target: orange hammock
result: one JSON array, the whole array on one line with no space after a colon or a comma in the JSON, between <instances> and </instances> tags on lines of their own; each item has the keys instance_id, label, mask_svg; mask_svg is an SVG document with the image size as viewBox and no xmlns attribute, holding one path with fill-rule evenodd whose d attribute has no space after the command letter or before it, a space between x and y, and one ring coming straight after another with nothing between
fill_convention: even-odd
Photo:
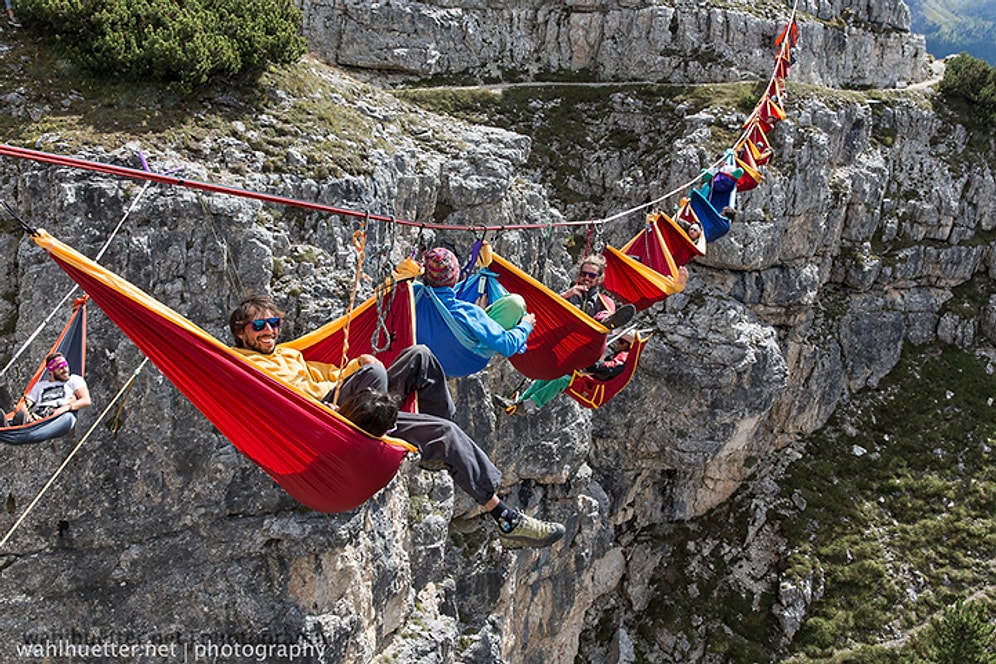
<instances>
[{"instance_id":1,"label":"orange hammock","mask_svg":"<svg viewBox=\"0 0 996 664\"><path fill-rule=\"evenodd\" d=\"M763 166L769 161L773 153L766 133L762 128L758 119L754 117L748 124L745 141L757 166Z\"/></svg>"},{"instance_id":2,"label":"orange hammock","mask_svg":"<svg viewBox=\"0 0 996 664\"><path fill-rule=\"evenodd\" d=\"M591 365L600 359L605 348L608 329L563 298L494 252L488 269L498 274L500 284L511 293L519 294L525 299L528 311L536 315L536 323L528 338L525 352L511 356L509 360L520 373L529 378L549 380L570 374L575 369Z\"/></svg>"},{"instance_id":3,"label":"orange hammock","mask_svg":"<svg viewBox=\"0 0 996 664\"><path fill-rule=\"evenodd\" d=\"M607 245L602 253L606 260L605 279L604 285L607 290L616 295L624 302L632 303L639 312L682 290L683 286L677 282L678 266L662 239L658 240L657 251L653 252L655 261L652 265L645 262L648 256L647 247L642 247L643 251L638 250L628 251L642 237L644 241L649 241L649 233L633 239L622 251Z\"/></svg>"},{"instance_id":4,"label":"orange hammock","mask_svg":"<svg viewBox=\"0 0 996 664\"><path fill-rule=\"evenodd\" d=\"M643 337L638 331L635 335L622 373L607 380L600 380L589 374L575 371L565 392L582 406L592 409L600 407L618 393L625 388L635 373L643 348L649 337Z\"/></svg>"},{"instance_id":5,"label":"orange hammock","mask_svg":"<svg viewBox=\"0 0 996 664\"><path fill-rule=\"evenodd\" d=\"M47 355L56 352L61 353L67 360L71 373L81 376L85 376L87 326L86 305L87 296L74 299L72 313L67 323ZM52 415L23 424L0 428L0 442L11 444L24 444L38 442L68 434L75 428L77 415L69 413L64 413L57 416ZM46 363L43 359L26 386L13 411L6 414L0 413L0 417L12 417L25 402L26 396L46 371Z\"/></svg>"},{"instance_id":6,"label":"orange hammock","mask_svg":"<svg viewBox=\"0 0 996 664\"><path fill-rule=\"evenodd\" d=\"M373 438L324 405L262 370L234 350L122 278L100 266L40 230L32 238L77 282L111 319L162 372L239 450L270 475L285 491L308 508L324 512L344 512L361 505L391 481L408 452L415 449L401 440ZM391 349L396 352L414 341L414 322L410 284L402 282L397 287L390 316L396 336ZM344 326L345 318L321 328L326 332L310 334L292 343L305 353L340 361L322 342L326 337ZM374 329L367 316L377 317L373 301L361 305L350 326L351 356L369 349L359 329Z\"/></svg>"}]
</instances>

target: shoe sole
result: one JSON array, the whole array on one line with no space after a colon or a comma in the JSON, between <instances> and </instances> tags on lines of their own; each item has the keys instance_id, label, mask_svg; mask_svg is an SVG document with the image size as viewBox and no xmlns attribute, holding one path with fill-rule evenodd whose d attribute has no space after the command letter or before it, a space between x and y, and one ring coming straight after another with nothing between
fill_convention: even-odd
<instances>
[{"instance_id":1,"label":"shoe sole","mask_svg":"<svg viewBox=\"0 0 996 664\"><path fill-rule=\"evenodd\" d=\"M627 304L618 308L615 313L609 316L603 321L603 326L614 329L625 325L631 321L635 315L635 306L631 304Z\"/></svg>"},{"instance_id":2,"label":"shoe sole","mask_svg":"<svg viewBox=\"0 0 996 664\"><path fill-rule=\"evenodd\" d=\"M552 533L543 540L527 539L513 539L506 536L500 536L500 540L504 548L512 550L526 548L545 548L555 543L564 537L565 531L562 527L561 529Z\"/></svg>"}]
</instances>

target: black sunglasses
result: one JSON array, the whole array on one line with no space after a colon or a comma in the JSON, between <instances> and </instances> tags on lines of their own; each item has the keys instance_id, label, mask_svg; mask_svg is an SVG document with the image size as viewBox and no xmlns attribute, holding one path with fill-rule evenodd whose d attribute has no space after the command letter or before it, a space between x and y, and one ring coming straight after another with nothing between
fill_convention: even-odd
<instances>
[{"instance_id":1,"label":"black sunglasses","mask_svg":"<svg viewBox=\"0 0 996 664\"><path fill-rule=\"evenodd\" d=\"M273 330L277 330L280 326L282 321L281 317L272 317L253 320L248 323L254 331L258 332L263 330L268 324Z\"/></svg>"}]
</instances>

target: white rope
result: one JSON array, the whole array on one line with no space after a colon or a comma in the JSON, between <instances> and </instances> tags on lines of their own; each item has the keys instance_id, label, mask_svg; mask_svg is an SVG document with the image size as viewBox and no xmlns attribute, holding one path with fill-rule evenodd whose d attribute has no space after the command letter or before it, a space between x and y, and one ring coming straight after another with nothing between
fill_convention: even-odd
<instances>
[{"instance_id":1,"label":"white rope","mask_svg":"<svg viewBox=\"0 0 996 664\"><path fill-rule=\"evenodd\" d=\"M19 348L0 372L0 377L4 376L10 368L44 329L52 319L75 294L79 288L75 283L68 293L59 301L48 315ZM94 259L95 262L99 262L113 239L120 230L125 221L136 207L140 199L153 182L147 180L107 239Z\"/></svg>"},{"instance_id":2,"label":"white rope","mask_svg":"<svg viewBox=\"0 0 996 664\"><path fill-rule=\"evenodd\" d=\"M110 402L90 428L73 449L6 534L0 542L2 548L51 486L52 486L61 473L68 465L71 460L82 447L96 428L114 405L133 383L148 361L146 357L142 362L133 372L130 378Z\"/></svg>"},{"instance_id":3,"label":"white rope","mask_svg":"<svg viewBox=\"0 0 996 664\"><path fill-rule=\"evenodd\" d=\"M689 189L701 179L700 175L655 199L630 208L601 219L570 221L559 225L563 226L587 224L605 224L644 210L649 207L655 207L660 203ZM790 30L797 13L798 0L795 0L787 26L786 30ZM750 130L746 127L734 144L734 150L745 141ZM717 168L726 160L724 155L708 166L708 170ZM786 40L779 49L778 58L782 55L790 38L786 34ZM777 66L773 71L768 84L769 90L777 75ZM753 117L758 112L759 104L752 112L749 118ZM783 102L779 99L779 104L783 106Z\"/></svg>"}]
</instances>

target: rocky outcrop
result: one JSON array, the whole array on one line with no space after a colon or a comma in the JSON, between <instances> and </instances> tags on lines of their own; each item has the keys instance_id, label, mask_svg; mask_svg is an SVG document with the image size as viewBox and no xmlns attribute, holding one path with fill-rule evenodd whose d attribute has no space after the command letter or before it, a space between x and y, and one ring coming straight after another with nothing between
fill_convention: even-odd
<instances>
[{"instance_id":1,"label":"rocky outcrop","mask_svg":"<svg viewBox=\"0 0 996 664\"><path fill-rule=\"evenodd\" d=\"M688 289L640 318L653 335L636 378L622 395L594 413L561 398L531 417L507 417L491 399L514 390L521 379L502 361L475 377L452 381L461 423L503 471L506 501L567 525L565 541L544 551L503 552L486 517L445 475L409 464L378 497L348 515L321 515L302 509L232 448L154 369L146 369L129 396L117 434L102 427L0 555L0 630L7 644L56 638L71 627L86 637L199 645L215 640L309 644L320 662L401 661L475 662L608 661L701 661L708 645L702 619L691 629L641 640L639 619L660 610L672 582L698 597L694 570L742 556L729 581L762 609L764 595L789 639L822 589L818 570L798 578L778 574L783 539L766 517L775 487L760 487L743 539L731 543L678 532L716 513L763 465L790 461L792 441L823 426L841 399L889 374L906 343L996 341L996 301L986 297L978 316L959 303L959 287L995 273L992 159L977 159L978 141L928 108L929 93L910 91L887 98L790 88L790 118L772 134L777 156L759 189L742 196L734 229L692 265ZM713 107L695 115L647 103L632 91L610 91L606 113L591 113L588 132L606 135L619 126L666 138L674 159L644 152L653 142L628 143L620 157L606 140L590 168L567 174L530 160L537 147L524 132L468 125L419 110L337 73L324 72L328 98L346 94L341 106L359 112L368 141L349 146L368 157L363 173L318 176L308 172L311 147L327 137L298 134L275 174L245 126L181 151L167 147L146 152L157 171L182 165L187 177L387 213L415 221L498 226L573 216L578 204L556 200L557 186L569 175L576 195L627 208L696 173L712 159L708 151L744 119L735 109ZM225 340L227 312L247 289L271 291L291 314L285 334L296 336L343 312L357 261L350 245L353 220L182 189L151 189L139 196L139 185L91 173L5 160L0 188L24 216L92 256L127 211L129 220L102 262ZM778 19L683 5L571 3L556 12L548 4L390 3L305 5L311 40L322 24L333 38L325 57L350 66L403 70L412 75L589 69L603 79L725 80L767 72ZM923 60L902 3L824 3L805 5L802 44L814 51L795 68L803 80L835 86L883 85L918 80ZM70 283L49 260L8 223L0 263L6 286L0 305L1 347L12 348L27 337ZM0 460L1 529L8 528L74 443L65 439L5 451ZM98 404L83 416L77 439L140 362L139 354L98 311L92 315L89 380ZM506 231L495 242L500 252L555 289L572 273L567 230L549 233ZM419 229L371 230L370 275L408 254ZM678 45L664 60L630 39L637 28ZM83 155L138 167L137 146ZM425 231L424 240L469 247L471 234ZM607 231L612 242L629 237L642 226L638 217ZM730 54L705 64L687 58L696 47ZM59 152L59 143L43 139L37 147ZM402 38L421 55L398 51ZM854 27L833 27L846 13ZM470 34L484 40L461 49Z\"/></svg>"},{"instance_id":2,"label":"rocky outcrop","mask_svg":"<svg viewBox=\"0 0 996 664\"><path fill-rule=\"evenodd\" d=\"M562 80L565 76L595 81L645 81L679 83L699 83L768 78L772 67L772 43L788 17L785 10L762 6L702 7L694 2L619 2L591 0L564 3L535 0L503 2L449 1L417 2L398 0L372 4L345 0L308 0L302 4L305 15L304 31L312 51L330 63L358 70L385 80L415 80L436 77L479 81ZM923 80L929 74L923 37L909 34L909 9L897 0L884 3L801 2L799 10L817 17L801 24L800 65L793 74L794 80L832 87L865 87L888 88Z\"/></svg>"}]
</instances>

